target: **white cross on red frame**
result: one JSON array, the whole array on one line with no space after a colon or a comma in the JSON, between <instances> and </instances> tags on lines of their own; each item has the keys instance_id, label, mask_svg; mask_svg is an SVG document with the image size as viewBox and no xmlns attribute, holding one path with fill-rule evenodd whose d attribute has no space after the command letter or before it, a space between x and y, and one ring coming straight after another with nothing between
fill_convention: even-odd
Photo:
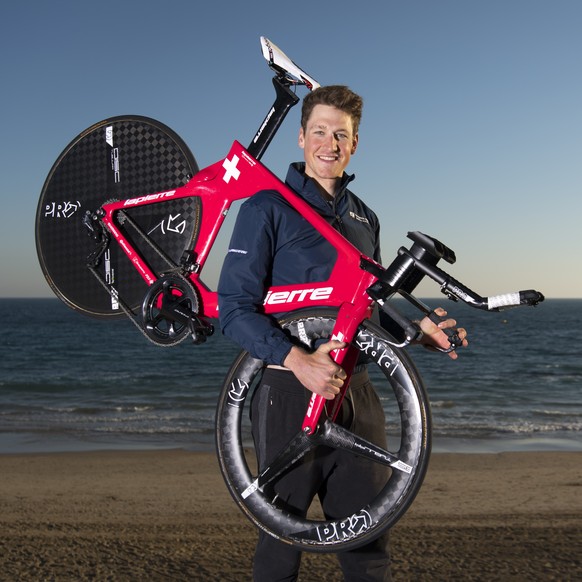
<instances>
[{"instance_id":1,"label":"white cross on red frame","mask_svg":"<svg viewBox=\"0 0 582 582\"><path fill-rule=\"evenodd\" d=\"M231 178L238 180L241 171L237 169L237 165L239 161L239 157L237 155L233 155L232 161L226 158L223 163L223 167L226 171L222 179L228 184Z\"/></svg>"}]
</instances>

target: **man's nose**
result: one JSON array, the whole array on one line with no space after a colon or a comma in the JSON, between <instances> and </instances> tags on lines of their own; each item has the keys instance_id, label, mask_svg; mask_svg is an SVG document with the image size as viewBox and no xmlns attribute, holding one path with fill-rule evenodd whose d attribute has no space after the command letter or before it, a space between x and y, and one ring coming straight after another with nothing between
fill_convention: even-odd
<instances>
[{"instance_id":1,"label":"man's nose","mask_svg":"<svg viewBox=\"0 0 582 582\"><path fill-rule=\"evenodd\" d=\"M330 148L332 151L336 151L339 147L339 141L336 136L332 133L331 135L330 133L328 140L328 144Z\"/></svg>"}]
</instances>

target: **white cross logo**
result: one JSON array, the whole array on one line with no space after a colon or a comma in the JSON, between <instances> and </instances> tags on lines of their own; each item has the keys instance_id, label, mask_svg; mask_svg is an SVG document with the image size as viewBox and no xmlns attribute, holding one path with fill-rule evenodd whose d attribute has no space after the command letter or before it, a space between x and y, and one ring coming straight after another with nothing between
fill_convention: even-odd
<instances>
[{"instance_id":1,"label":"white cross logo","mask_svg":"<svg viewBox=\"0 0 582 582\"><path fill-rule=\"evenodd\" d=\"M223 167L226 171L224 177L223 175L223 180L228 184L232 176L236 180L240 177L240 171L236 167L240 158L234 154L232 160L225 159L223 163Z\"/></svg>"}]
</instances>

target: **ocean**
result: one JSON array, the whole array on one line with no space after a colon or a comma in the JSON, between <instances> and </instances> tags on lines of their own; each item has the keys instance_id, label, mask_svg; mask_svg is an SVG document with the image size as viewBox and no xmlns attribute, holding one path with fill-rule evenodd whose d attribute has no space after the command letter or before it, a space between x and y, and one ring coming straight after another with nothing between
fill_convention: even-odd
<instances>
[{"instance_id":1,"label":"ocean","mask_svg":"<svg viewBox=\"0 0 582 582\"><path fill-rule=\"evenodd\" d=\"M128 321L103 321L86 317L71 310L57 299L0 299L0 315L3 331L0 337L0 453L12 453L179 448L203 451L214 451L214 410L223 378L239 349L217 331L205 344L195 346L188 340L172 348L154 346ZM582 300L548 300L535 308L521 308L498 313L486 313L442 299L426 300L431 306L444 305L469 332L470 347L462 350L457 362L418 347L409 348L428 388L433 414L433 452L484 452L536 450L582 450Z\"/></svg>"}]
</instances>

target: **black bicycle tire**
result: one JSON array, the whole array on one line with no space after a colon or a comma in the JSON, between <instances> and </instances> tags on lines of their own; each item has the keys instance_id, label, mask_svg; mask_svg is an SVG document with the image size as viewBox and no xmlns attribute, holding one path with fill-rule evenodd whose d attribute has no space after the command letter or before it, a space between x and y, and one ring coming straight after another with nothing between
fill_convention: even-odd
<instances>
[{"instance_id":1,"label":"black bicycle tire","mask_svg":"<svg viewBox=\"0 0 582 582\"><path fill-rule=\"evenodd\" d=\"M174 189L187 183L198 170L196 160L185 142L168 126L152 118L136 115L123 115L102 120L83 131L66 146L52 166L41 191L35 219L35 238L38 259L45 279L56 296L72 309L97 318L117 318L125 315L104 287L87 268L87 258L97 246L81 223L84 211L94 211L109 200L131 198ZM127 214L144 230L149 231L153 224L173 217L173 225L180 223L175 217L179 215L186 218L182 232L172 231L171 236L162 236L158 229L151 236L167 256L177 263L185 250L193 247L198 236L201 207L197 197L170 200L147 206L130 208ZM148 287L118 245L112 242L108 257L97 266L100 275L132 310L137 311ZM145 254L146 260L156 272L168 266L149 245L144 244L139 247ZM116 171L113 158L114 148L121 158ZM68 214L62 209L73 201ZM115 275L115 284L110 282L112 271ZM140 239L131 231L129 238Z\"/></svg>"},{"instance_id":2,"label":"black bicycle tire","mask_svg":"<svg viewBox=\"0 0 582 582\"><path fill-rule=\"evenodd\" d=\"M292 545L303 551L318 552L337 552L359 547L371 541L396 524L410 506L419 491L425 476L431 451L431 416L429 400L421 378L412 361L405 351L390 346L388 333L368 320L361 325L355 343L365 348L374 363L387 362L388 355L396 363L390 370L391 387L397 394L402 425L399 457L414 466L410 477L404 477L403 472L395 471L382 491L364 510L371 516L369 527L357 535L341 539L321 540L318 531L332 531L338 522L310 520L298 517L272 505L259 491L243 499L243 492L247 491L254 479L246 459L240 425L244 414L245 401L250 399L252 382L264 367L263 362L254 358L246 351L241 352L231 366L222 388L216 412L216 445L220 468L227 487L237 505L256 526L281 541ZM329 310L309 310L296 312L279 320L285 329L301 321L305 330L324 330L330 334L337 313Z\"/></svg>"}]
</instances>

